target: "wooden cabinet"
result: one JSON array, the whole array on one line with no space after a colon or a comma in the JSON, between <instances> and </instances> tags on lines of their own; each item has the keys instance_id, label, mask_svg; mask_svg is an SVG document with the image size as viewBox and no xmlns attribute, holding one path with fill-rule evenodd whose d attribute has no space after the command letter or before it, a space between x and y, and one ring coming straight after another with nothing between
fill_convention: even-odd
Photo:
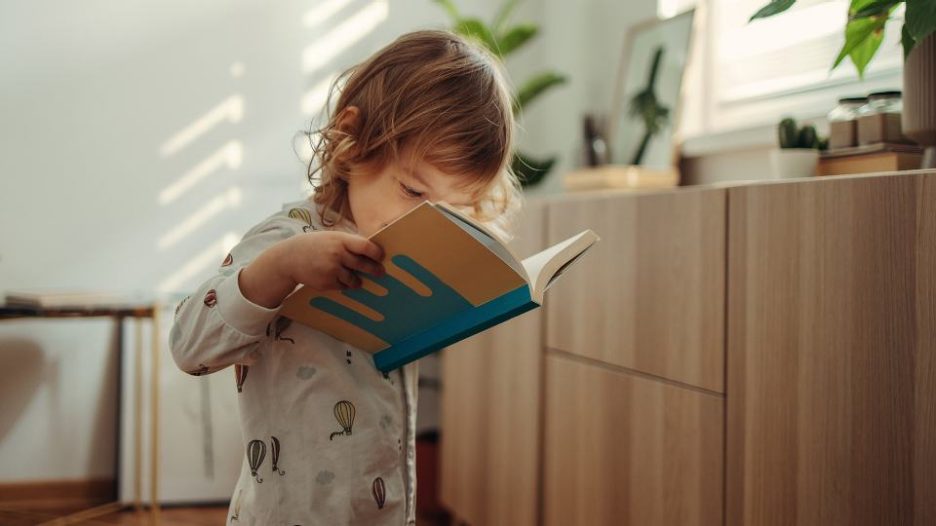
<instances>
[{"instance_id":1,"label":"wooden cabinet","mask_svg":"<svg viewBox=\"0 0 936 526\"><path fill-rule=\"evenodd\" d=\"M757 185L730 189L727 475L727 518L730 525L795 524L851 525L872 524L936 524L936 241L936 173L877 177L833 178L805 183Z\"/></svg>"},{"instance_id":2,"label":"wooden cabinet","mask_svg":"<svg viewBox=\"0 0 936 526\"><path fill-rule=\"evenodd\" d=\"M548 526L586 525L722 525L722 506L724 399L721 395L681 387L649 378L593 365L568 354L548 353L546 360L546 386L544 448L544 523Z\"/></svg>"},{"instance_id":3,"label":"wooden cabinet","mask_svg":"<svg viewBox=\"0 0 936 526\"><path fill-rule=\"evenodd\" d=\"M724 392L724 310L726 191L722 189L685 189L658 193L618 194L566 198L549 204L547 229L550 242L557 242L586 228L596 230L602 240L554 286L547 297L546 346L663 378L717 392Z\"/></svg>"},{"instance_id":4,"label":"wooden cabinet","mask_svg":"<svg viewBox=\"0 0 936 526\"><path fill-rule=\"evenodd\" d=\"M722 189L685 189L659 193L617 194L568 198L550 203L547 210L548 242L555 243L587 227L600 234L602 241L550 289L546 306L546 356L544 430L543 523L549 526L645 524L722 525L724 402L724 300L726 191Z\"/></svg>"},{"instance_id":5,"label":"wooden cabinet","mask_svg":"<svg viewBox=\"0 0 936 526\"><path fill-rule=\"evenodd\" d=\"M757 183L725 187L558 197L543 203L539 224L526 223L527 239L546 238L526 246L525 254L586 228L593 228L603 240L548 291L546 307L469 341L443 358L443 498L458 518L472 525L574 525L727 524L732 526L789 525L936 524L936 171Z\"/></svg>"},{"instance_id":6,"label":"wooden cabinet","mask_svg":"<svg viewBox=\"0 0 936 526\"><path fill-rule=\"evenodd\" d=\"M537 523L541 456L540 449L542 350L542 310L537 309L446 349L442 354L441 433L441 501L463 521L473 525L531 525ZM540 204L530 203L519 223L519 231L511 246L520 254L529 254L541 249L545 242L542 226L544 209Z\"/></svg>"}]
</instances>

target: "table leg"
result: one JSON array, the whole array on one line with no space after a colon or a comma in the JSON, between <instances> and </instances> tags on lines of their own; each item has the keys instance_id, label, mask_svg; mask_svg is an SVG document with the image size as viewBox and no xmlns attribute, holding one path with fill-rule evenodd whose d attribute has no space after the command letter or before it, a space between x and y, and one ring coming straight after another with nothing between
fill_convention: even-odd
<instances>
[{"instance_id":1,"label":"table leg","mask_svg":"<svg viewBox=\"0 0 936 526\"><path fill-rule=\"evenodd\" d=\"M159 476L159 389L161 341L160 327L161 305L157 303L153 306L152 329L152 370L151 377L152 387L151 396L152 422L151 429L152 433L151 440L151 514L152 524L159 525L160 506L158 498Z\"/></svg>"},{"instance_id":2,"label":"table leg","mask_svg":"<svg viewBox=\"0 0 936 526\"><path fill-rule=\"evenodd\" d=\"M142 510L142 449L142 423L143 405L142 396L143 374L143 330L141 318L134 318L135 325L134 330L135 341L134 346L134 462L134 508L138 511Z\"/></svg>"}]
</instances>

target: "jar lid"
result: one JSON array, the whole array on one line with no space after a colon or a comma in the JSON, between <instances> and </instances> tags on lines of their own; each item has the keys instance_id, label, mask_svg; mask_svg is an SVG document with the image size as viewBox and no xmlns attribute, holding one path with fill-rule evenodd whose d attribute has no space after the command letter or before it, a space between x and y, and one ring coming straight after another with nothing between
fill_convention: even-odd
<instances>
[{"instance_id":1,"label":"jar lid","mask_svg":"<svg viewBox=\"0 0 936 526\"><path fill-rule=\"evenodd\" d=\"M839 98L838 101L839 104L847 104L864 103L868 101L868 97L860 96L854 96L848 97Z\"/></svg>"},{"instance_id":2,"label":"jar lid","mask_svg":"<svg viewBox=\"0 0 936 526\"><path fill-rule=\"evenodd\" d=\"M868 100L874 100L884 98L899 98L901 95L901 91L897 90L892 90L890 91L883 91L870 93L868 96Z\"/></svg>"}]
</instances>

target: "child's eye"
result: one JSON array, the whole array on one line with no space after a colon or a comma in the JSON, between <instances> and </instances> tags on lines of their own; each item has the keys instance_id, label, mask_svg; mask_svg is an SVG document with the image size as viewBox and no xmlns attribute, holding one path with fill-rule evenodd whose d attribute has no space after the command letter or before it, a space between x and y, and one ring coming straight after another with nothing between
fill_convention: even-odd
<instances>
[{"instance_id":1,"label":"child's eye","mask_svg":"<svg viewBox=\"0 0 936 526\"><path fill-rule=\"evenodd\" d=\"M414 198L418 198L423 196L423 192L416 191L401 183L400 185L404 193L409 197Z\"/></svg>"}]
</instances>

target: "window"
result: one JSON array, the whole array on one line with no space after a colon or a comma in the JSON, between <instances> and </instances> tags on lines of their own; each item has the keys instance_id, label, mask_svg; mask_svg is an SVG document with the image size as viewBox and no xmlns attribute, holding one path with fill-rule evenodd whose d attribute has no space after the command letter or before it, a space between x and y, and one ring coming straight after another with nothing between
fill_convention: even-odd
<instances>
[{"instance_id":1,"label":"window","mask_svg":"<svg viewBox=\"0 0 936 526\"><path fill-rule=\"evenodd\" d=\"M825 115L839 97L864 94L884 89L900 89L902 57L899 37L903 14L902 9L894 13L895 20L888 23L884 41L866 71L864 81L859 81L854 67L848 58L832 73L830 68L843 44L848 0L798 0L794 7L782 14L748 23L748 19L768 0L698 0L697 4L699 23L692 65L686 74L686 98L681 126L685 137L697 136L776 124L784 114L802 118L813 118ZM692 0L660 0L659 10L678 8L685 9Z\"/></svg>"}]
</instances>

